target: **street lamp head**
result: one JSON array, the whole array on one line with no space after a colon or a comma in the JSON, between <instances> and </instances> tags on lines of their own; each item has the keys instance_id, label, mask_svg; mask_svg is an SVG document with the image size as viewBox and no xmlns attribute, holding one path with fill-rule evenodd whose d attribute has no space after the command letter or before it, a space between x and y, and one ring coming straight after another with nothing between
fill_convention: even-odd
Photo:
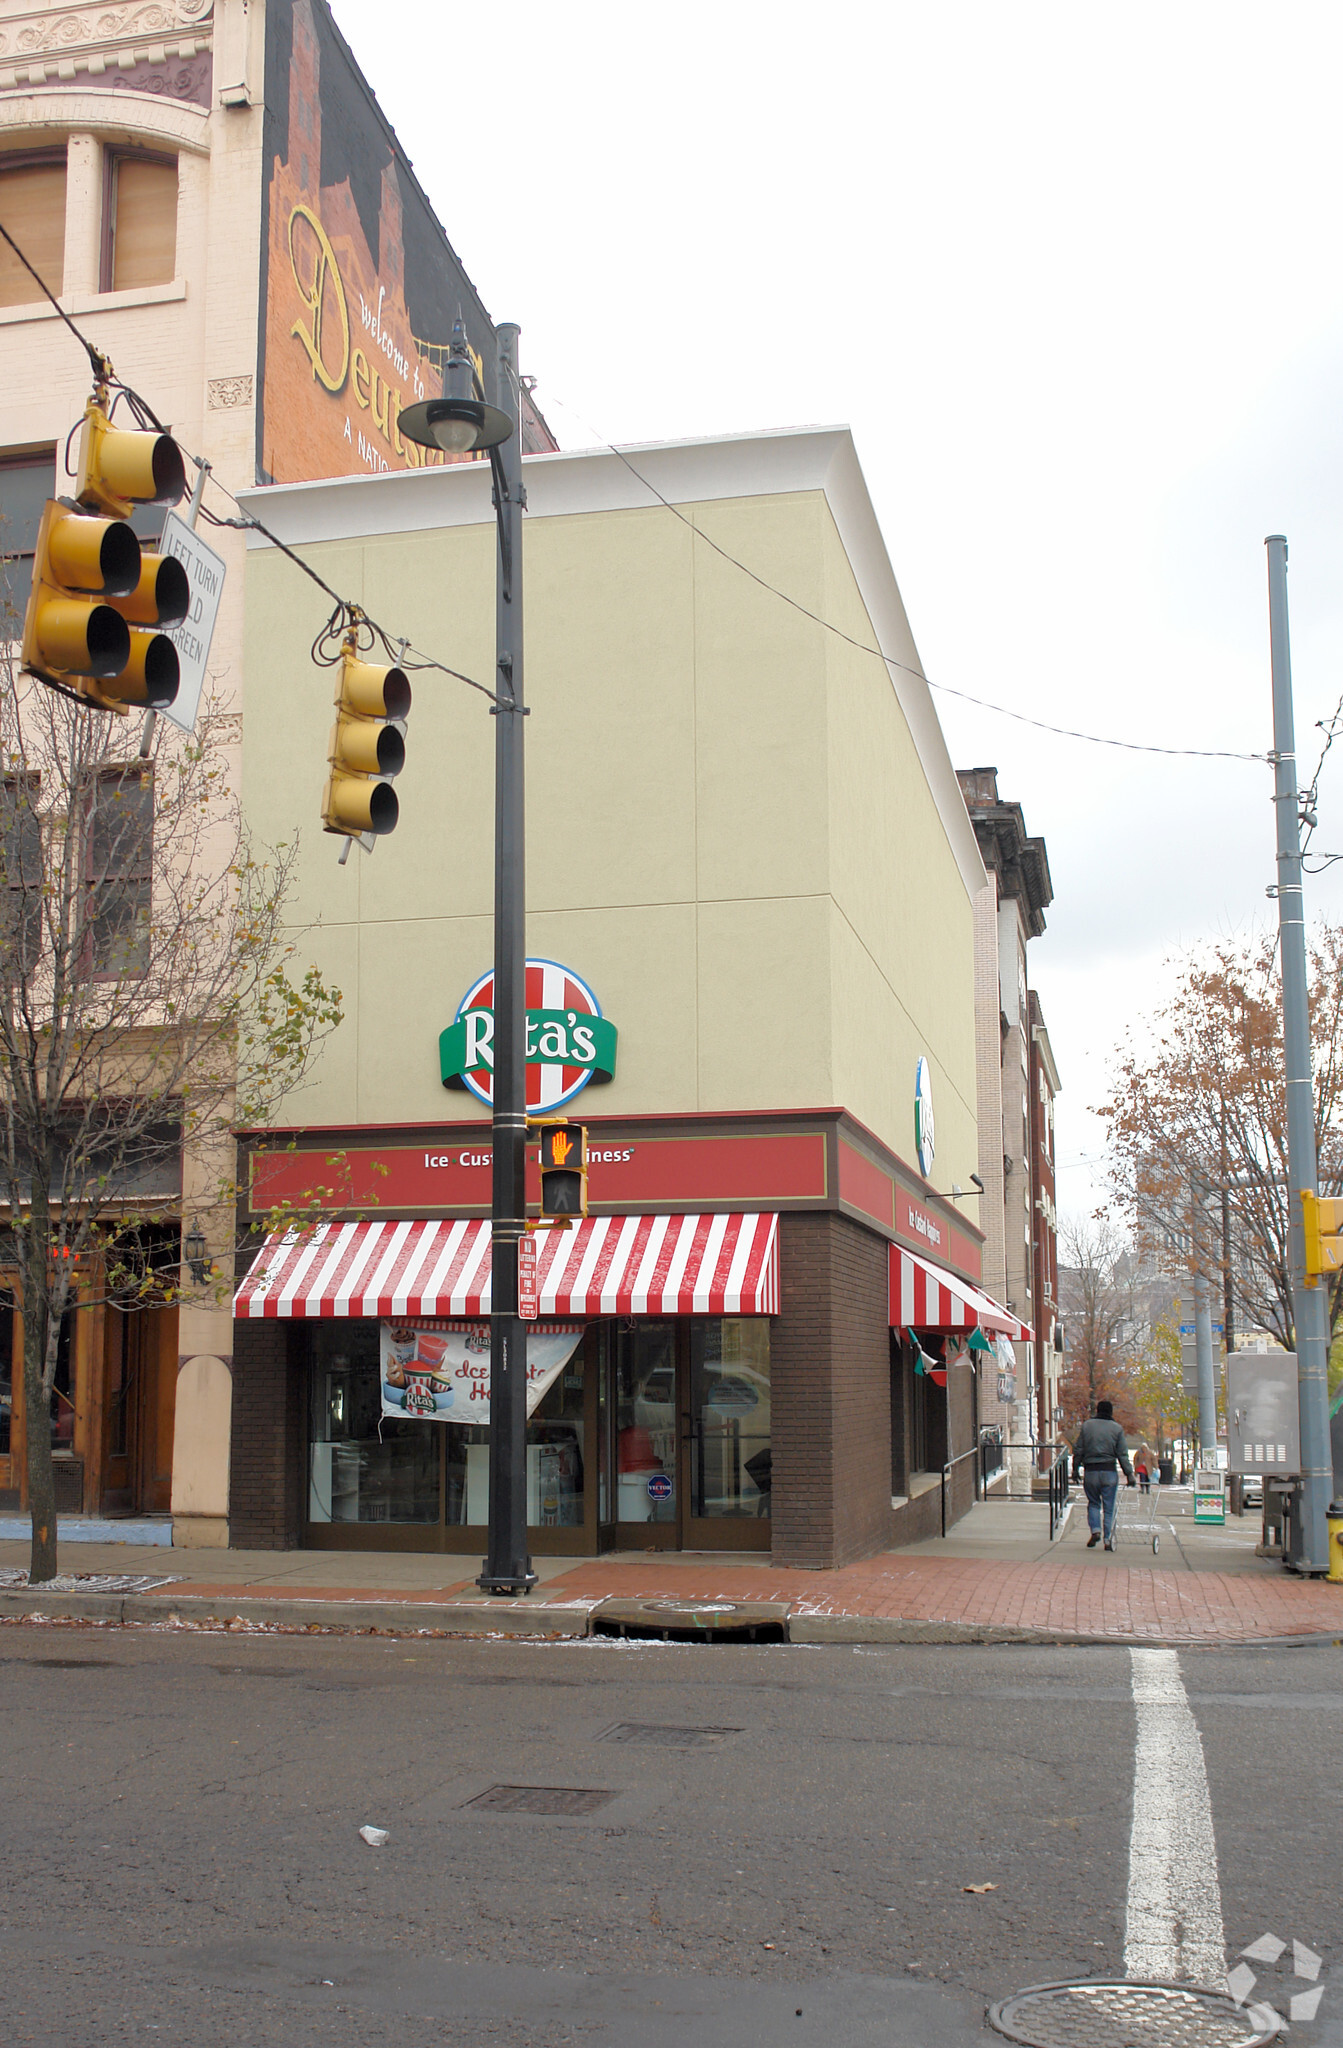
<instances>
[{"instance_id":1,"label":"street lamp head","mask_svg":"<svg viewBox=\"0 0 1343 2048\"><path fill-rule=\"evenodd\" d=\"M401 433L421 445L458 456L480 453L498 445L510 437L515 429L506 413L473 397L445 397L417 402L397 415Z\"/></svg>"},{"instance_id":2,"label":"street lamp head","mask_svg":"<svg viewBox=\"0 0 1343 2048\"><path fill-rule=\"evenodd\" d=\"M455 323L444 375L443 395L418 402L399 413L400 430L416 443L457 457L487 451L512 436L515 424L504 411L484 403L460 317Z\"/></svg>"}]
</instances>

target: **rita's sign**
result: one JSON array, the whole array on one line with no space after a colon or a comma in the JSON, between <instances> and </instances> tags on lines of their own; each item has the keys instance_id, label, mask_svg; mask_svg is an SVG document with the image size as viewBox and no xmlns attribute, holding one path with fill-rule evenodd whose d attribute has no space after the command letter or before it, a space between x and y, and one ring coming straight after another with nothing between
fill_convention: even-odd
<instances>
[{"instance_id":1,"label":"rita's sign","mask_svg":"<svg viewBox=\"0 0 1343 2048\"><path fill-rule=\"evenodd\" d=\"M572 1100L589 1082L609 1082L615 1073L617 1027L603 1016L594 992L568 968L549 960L529 959L526 964L526 1106L529 1114L557 1109ZM440 1072L444 1087L466 1089L492 1107L494 1056L493 974L483 976L464 996L454 1020L440 1035Z\"/></svg>"}]
</instances>

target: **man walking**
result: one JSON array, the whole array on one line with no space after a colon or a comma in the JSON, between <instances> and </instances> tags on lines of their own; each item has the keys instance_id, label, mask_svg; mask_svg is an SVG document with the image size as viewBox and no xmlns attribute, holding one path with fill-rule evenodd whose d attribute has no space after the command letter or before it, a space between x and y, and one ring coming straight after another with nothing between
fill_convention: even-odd
<instances>
[{"instance_id":1,"label":"man walking","mask_svg":"<svg viewBox=\"0 0 1343 2048\"><path fill-rule=\"evenodd\" d=\"M1072 1469L1074 1479L1081 1475L1086 1498L1090 1533L1087 1547L1094 1547L1101 1541L1103 1528L1105 1550L1113 1551L1119 1467L1123 1470L1128 1487L1136 1482L1122 1427L1113 1420L1113 1405L1108 1399L1097 1401L1095 1417L1085 1420L1074 1448Z\"/></svg>"}]
</instances>

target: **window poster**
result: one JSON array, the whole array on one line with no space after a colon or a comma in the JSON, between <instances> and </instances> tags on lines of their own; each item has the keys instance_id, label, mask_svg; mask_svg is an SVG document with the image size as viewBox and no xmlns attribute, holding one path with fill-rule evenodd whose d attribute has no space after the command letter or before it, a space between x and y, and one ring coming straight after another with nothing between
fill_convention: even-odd
<instances>
[{"instance_id":1,"label":"window poster","mask_svg":"<svg viewBox=\"0 0 1343 2048\"><path fill-rule=\"evenodd\" d=\"M415 1418L473 1425L490 1423L490 1328L488 1323L412 1318L380 1323L381 1413L400 1420ZM547 1390L583 1340L583 1324L538 1323L527 1332L527 1413L530 1418Z\"/></svg>"}]
</instances>

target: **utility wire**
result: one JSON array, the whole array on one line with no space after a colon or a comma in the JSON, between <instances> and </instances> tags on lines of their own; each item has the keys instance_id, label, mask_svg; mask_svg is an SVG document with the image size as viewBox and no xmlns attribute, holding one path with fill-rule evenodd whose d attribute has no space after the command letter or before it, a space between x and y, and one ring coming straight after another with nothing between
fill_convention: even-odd
<instances>
[{"instance_id":1,"label":"utility wire","mask_svg":"<svg viewBox=\"0 0 1343 2048\"><path fill-rule=\"evenodd\" d=\"M641 473L621 448L608 441L568 403L547 394L547 407L557 404L574 418L601 448L615 455L650 493L715 552L761 587L819 626L851 646L884 662L887 667L917 678L928 687L1029 726L1055 734L1103 746L1170 756L1266 762L1268 755L1221 750L1177 748L1101 736L1051 724L926 677L921 670L885 654L881 649L858 639L815 612L751 568L718 543Z\"/></svg>"},{"instance_id":2,"label":"utility wire","mask_svg":"<svg viewBox=\"0 0 1343 2048\"><path fill-rule=\"evenodd\" d=\"M476 679L415 649L404 639L396 640L358 605L341 597L301 555L257 518L245 511L236 495L209 470L207 480L235 506L240 517L225 516L202 506L200 515L210 526L257 532L280 551L332 600L335 609L314 643L313 659L328 666L340 658L339 653L318 653L318 648L353 628L362 646L371 648L376 638L397 664L417 671L431 669L467 685L497 705L502 701L498 694ZM169 432L143 396L116 376L107 356L86 338L6 228L0 222L0 234L88 356L96 381L124 397L142 428L148 426L161 433ZM53 685L83 705L87 700L61 686ZM208 467L189 450L185 451L198 469ZM419 657L413 661L404 660L406 653Z\"/></svg>"}]
</instances>

